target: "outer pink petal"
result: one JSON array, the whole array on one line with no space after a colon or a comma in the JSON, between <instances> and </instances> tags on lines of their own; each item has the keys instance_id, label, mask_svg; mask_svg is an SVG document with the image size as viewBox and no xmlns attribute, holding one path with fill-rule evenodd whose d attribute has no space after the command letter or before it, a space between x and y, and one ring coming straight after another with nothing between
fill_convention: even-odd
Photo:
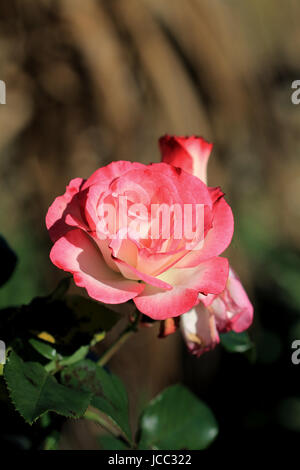
<instances>
[{"instance_id":1,"label":"outer pink petal","mask_svg":"<svg viewBox=\"0 0 300 470\"><path fill-rule=\"evenodd\" d=\"M81 189L85 189L94 184L101 184L105 181L109 183L114 179L126 173L127 171L135 169L140 169L145 168L145 165L137 162L121 161L117 161L111 163L104 167L97 169L87 180Z\"/></svg>"},{"instance_id":2,"label":"outer pink petal","mask_svg":"<svg viewBox=\"0 0 300 470\"><path fill-rule=\"evenodd\" d=\"M50 256L51 261L59 268L69 272L73 273L75 284L86 289L90 297L102 302L116 304L125 302L142 292L144 285L130 280L125 279L119 274L111 270L104 261L101 253L98 248L89 237L86 233L79 229L74 229L63 236L55 243L51 251Z\"/></svg>"},{"instance_id":3,"label":"outer pink petal","mask_svg":"<svg viewBox=\"0 0 300 470\"><path fill-rule=\"evenodd\" d=\"M144 314L155 320L162 320L173 317L179 316L189 310L199 302L197 291L180 286L172 289L171 291L163 291L163 290L153 286L146 285L142 295L138 296L134 300L136 307Z\"/></svg>"},{"instance_id":4,"label":"outer pink petal","mask_svg":"<svg viewBox=\"0 0 300 470\"><path fill-rule=\"evenodd\" d=\"M233 280L230 289L232 298L234 298L236 303L238 303L240 311L239 314L235 316L235 321L233 321L232 328L236 333L241 332L249 328L252 323L253 319L253 306L249 300L248 297L241 284L238 280Z\"/></svg>"},{"instance_id":5,"label":"outer pink petal","mask_svg":"<svg viewBox=\"0 0 300 470\"><path fill-rule=\"evenodd\" d=\"M200 264L195 268L179 269L173 268L159 276L158 278L172 285L174 289L166 291L153 286L146 285L144 292L134 299L137 308L143 313L154 319L163 320L170 317L175 317L187 312L199 302L198 295L200 291L205 294L210 293L219 293L223 291L228 277L228 261L224 258L214 258Z\"/></svg>"},{"instance_id":6,"label":"outer pink petal","mask_svg":"<svg viewBox=\"0 0 300 470\"><path fill-rule=\"evenodd\" d=\"M229 245L233 236L234 226L234 222L232 210L223 197L215 203L214 208L212 227L208 232L204 240L204 247L200 250L192 250L176 264L176 268L184 268L197 266L202 261L221 254Z\"/></svg>"},{"instance_id":7,"label":"outer pink petal","mask_svg":"<svg viewBox=\"0 0 300 470\"><path fill-rule=\"evenodd\" d=\"M241 332L249 328L253 320L253 307L240 281L233 270L230 269L226 287L222 293L218 295L213 295L211 294L206 296L200 295L199 297L202 303L209 308L210 312L215 316L218 329L220 332L224 332L232 330L236 332Z\"/></svg>"},{"instance_id":8,"label":"outer pink petal","mask_svg":"<svg viewBox=\"0 0 300 470\"><path fill-rule=\"evenodd\" d=\"M237 333L246 330L251 324L253 320L253 307L240 281L232 269L231 268L225 291L213 301L210 307L215 313L217 321L218 329L221 330L227 331L231 329ZM218 311L218 302L223 302L226 312L226 316L227 324L223 322L221 316L217 315Z\"/></svg>"},{"instance_id":9,"label":"outer pink petal","mask_svg":"<svg viewBox=\"0 0 300 470\"><path fill-rule=\"evenodd\" d=\"M65 219L69 216L73 216L77 220L79 224L85 225L81 215L79 205L73 203L74 198L78 193L84 181L82 178L76 178L72 180L66 188L66 191L64 195L57 197L49 208L46 217L46 226L49 232L50 238L54 242L73 227L74 223L69 224Z\"/></svg>"},{"instance_id":10,"label":"outer pink petal","mask_svg":"<svg viewBox=\"0 0 300 470\"><path fill-rule=\"evenodd\" d=\"M160 148L162 155L162 161L164 162L180 168L187 172L192 174L200 179L206 184L207 179L206 175L207 173L207 164L213 145L213 144L206 142L203 138L194 136L188 137L171 136L167 135L160 138L159 141Z\"/></svg>"},{"instance_id":11,"label":"outer pink petal","mask_svg":"<svg viewBox=\"0 0 300 470\"><path fill-rule=\"evenodd\" d=\"M98 208L99 200L102 194L106 192L109 184L105 181L101 182L95 183L90 186L86 189L86 199L84 207L85 216L91 230L94 236L96 236L97 226L99 221Z\"/></svg>"}]
</instances>

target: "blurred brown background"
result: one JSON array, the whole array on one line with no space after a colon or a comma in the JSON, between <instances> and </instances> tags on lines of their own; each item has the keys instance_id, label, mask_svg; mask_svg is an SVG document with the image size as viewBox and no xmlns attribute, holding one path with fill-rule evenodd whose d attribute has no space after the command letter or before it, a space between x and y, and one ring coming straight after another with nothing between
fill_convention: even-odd
<instances>
[{"instance_id":1,"label":"blurred brown background","mask_svg":"<svg viewBox=\"0 0 300 470\"><path fill-rule=\"evenodd\" d=\"M1 0L0 19L0 78L7 83L7 104L0 106L0 229L20 256L20 261L16 275L1 292L0 306L29 302L33 296L51 290L61 274L51 264L48 257L50 245L44 223L45 212L55 196L62 194L69 180L77 176L87 177L97 168L115 160L159 161L157 138L163 134L198 134L215 143L209 167L209 185L221 185L235 214L236 233L228 255L245 284L256 307L256 333L260 338L264 332L261 319L267 313L255 288L264 285L279 290L293 311L299 309L300 191L300 107L291 103L292 81L300 78L300 4L295 0L254 0L242 2L235 0L11 0ZM160 341L155 339L158 331L146 330L120 353L112 366L126 380L133 403L140 402L158 392L164 386L186 376L197 391L205 393L218 369L219 351L199 360L183 359L179 335ZM94 448L94 439L87 436L85 422L67 427L62 448ZM289 335L290 328L300 326L296 317L282 317ZM270 335L279 349L282 341L275 330Z\"/></svg>"}]
</instances>

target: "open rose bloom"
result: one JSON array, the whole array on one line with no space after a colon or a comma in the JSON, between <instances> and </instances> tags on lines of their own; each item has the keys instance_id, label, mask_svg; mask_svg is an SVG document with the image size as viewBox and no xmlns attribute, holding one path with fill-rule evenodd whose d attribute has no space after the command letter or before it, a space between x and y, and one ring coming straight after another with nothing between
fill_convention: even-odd
<instances>
[{"instance_id":1,"label":"open rose bloom","mask_svg":"<svg viewBox=\"0 0 300 470\"><path fill-rule=\"evenodd\" d=\"M124 161L114 162L98 170L86 180L76 178L70 182L64 195L55 199L46 216L46 224L53 243L50 258L57 267L73 274L75 284L86 289L90 297L105 303L120 304L132 299L139 311L155 320L164 320L181 316L181 324L189 349L196 355L214 346L219 340L218 332L232 329L238 332L248 328L252 321L253 309L239 280L229 267L227 259L220 256L230 243L233 233L233 215L220 188L209 188L206 183L206 168L212 145L197 137L189 138L166 136L159 139L163 162L149 165Z\"/></svg>"}]
</instances>

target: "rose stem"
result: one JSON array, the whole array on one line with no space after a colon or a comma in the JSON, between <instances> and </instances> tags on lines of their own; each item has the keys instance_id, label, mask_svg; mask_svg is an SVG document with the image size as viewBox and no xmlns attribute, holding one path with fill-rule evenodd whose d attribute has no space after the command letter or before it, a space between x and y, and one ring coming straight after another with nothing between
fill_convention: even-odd
<instances>
[{"instance_id":1,"label":"rose stem","mask_svg":"<svg viewBox=\"0 0 300 470\"><path fill-rule=\"evenodd\" d=\"M138 325L141 313L137 311L134 321L127 326L120 335L116 342L111 345L98 361L97 364L101 366L104 366L119 349L137 330Z\"/></svg>"},{"instance_id":2,"label":"rose stem","mask_svg":"<svg viewBox=\"0 0 300 470\"><path fill-rule=\"evenodd\" d=\"M98 365L103 366L108 362L111 358L127 340L127 339L135 333L135 330L132 329L127 327L119 337L115 343L106 351L98 361Z\"/></svg>"},{"instance_id":3,"label":"rose stem","mask_svg":"<svg viewBox=\"0 0 300 470\"><path fill-rule=\"evenodd\" d=\"M126 435L122 433L121 436L118 432L110 423L103 418L97 413L89 409L85 411L84 418L86 419L95 422L100 425L107 431L117 438L120 436L131 446L132 446L132 444L128 439Z\"/></svg>"}]
</instances>

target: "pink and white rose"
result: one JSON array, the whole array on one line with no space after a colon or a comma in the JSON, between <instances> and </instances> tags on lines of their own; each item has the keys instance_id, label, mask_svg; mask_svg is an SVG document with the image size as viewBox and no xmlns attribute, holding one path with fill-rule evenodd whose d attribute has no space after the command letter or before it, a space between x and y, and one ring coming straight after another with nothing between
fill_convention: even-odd
<instances>
[{"instance_id":1,"label":"pink and white rose","mask_svg":"<svg viewBox=\"0 0 300 470\"><path fill-rule=\"evenodd\" d=\"M224 293L228 279L229 267L227 259L219 256L229 246L233 232L233 215L220 188L211 188L206 185L206 166L212 145L197 137L184 138L164 136L160 141L163 162L149 165L124 161L114 162L96 171L87 180L76 178L70 182L64 195L57 197L49 208L46 218L46 224L51 238L54 244L50 254L51 261L59 268L72 273L76 284L86 289L90 297L105 303L119 304L132 299L139 310L153 319L162 320L184 314L194 308L204 308L203 298ZM171 215L171 229L166 232L163 219L158 235L152 236L153 220L146 215L159 205L170 207L174 205L178 208L192 207L192 216L195 216L195 207L202 207L201 230L189 236L175 237L177 219ZM113 207L116 217L112 220L106 218L103 207ZM126 200L126 217L123 217L124 208L120 202ZM191 216L193 230L196 221Z\"/></svg>"}]
</instances>

